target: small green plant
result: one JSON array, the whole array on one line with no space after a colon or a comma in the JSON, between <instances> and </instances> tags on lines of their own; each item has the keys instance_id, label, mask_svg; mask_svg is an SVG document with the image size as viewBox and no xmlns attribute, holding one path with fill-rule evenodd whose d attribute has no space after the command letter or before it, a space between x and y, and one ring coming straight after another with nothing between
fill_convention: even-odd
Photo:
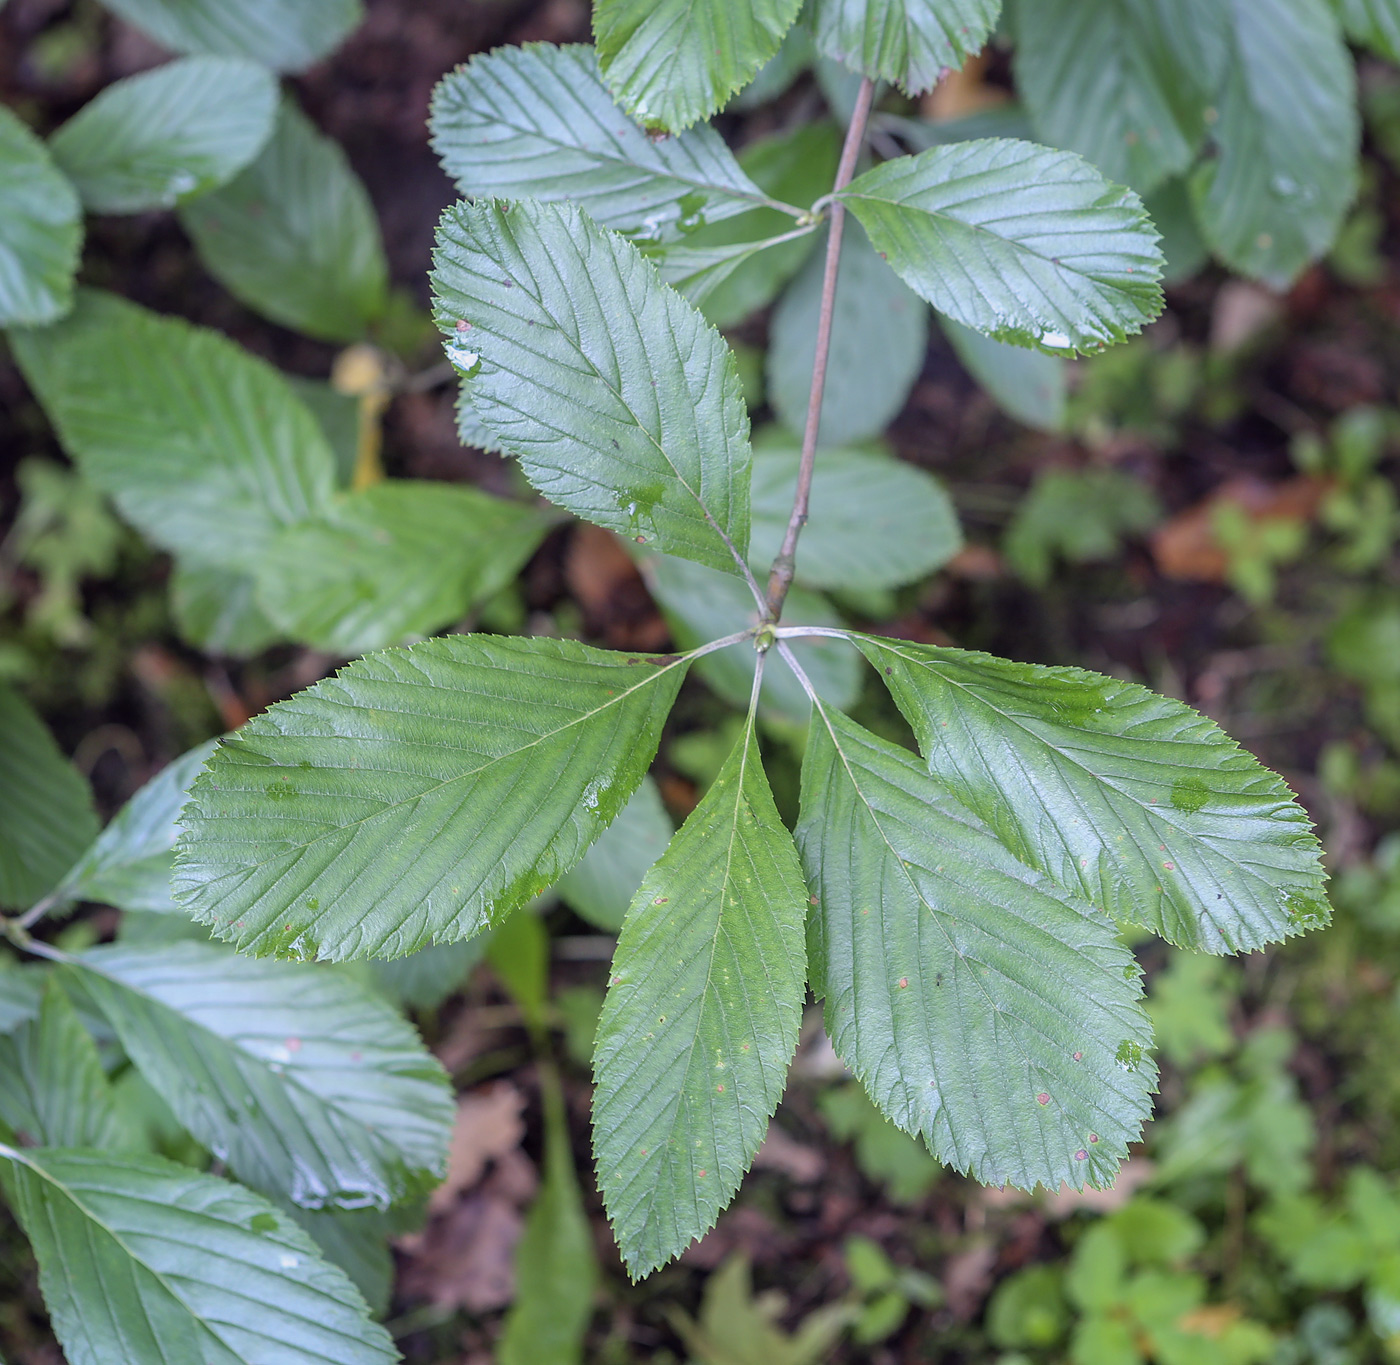
<instances>
[{"instance_id":1,"label":"small green plant","mask_svg":"<svg viewBox=\"0 0 1400 1365\"><path fill-rule=\"evenodd\" d=\"M441 1070L387 1000L442 1000L493 931L492 961L540 1044L544 983L535 897L572 878L574 904L620 932L594 1048L597 1177L626 1268L640 1278L678 1255L733 1199L783 1092L809 984L837 1050L880 1112L945 1164L990 1184L1107 1185L1142 1128L1156 1075L1138 968L1120 924L1213 954L1251 950L1327 921L1317 840L1286 785L1190 708L1122 680L849 631L829 599L902 587L948 562L961 534L942 486L870 445L918 375L932 308L959 356L1014 412L1049 428L1063 421L1064 362L1136 335L1161 309L1162 251L1142 192L1232 268L1281 286L1330 248L1356 185L1354 81L1339 19L1322 0L1197 3L958 0L817 0L798 26L799 1L599 0L596 46L500 48L446 76L433 103L433 142L463 195L438 226L433 315L462 388L462 439L509 455L539 495L627 539L681 651L619 654L556 638L434 632L467 622L510 582L560 514L467 488L382 478L374 423L393 383L392 338L415 331L411 308L393 299L363 188L275 83L330 49L360 13L352 0L298 6L111 0L111 7L187 57L112 87L45 142L0 110L0 315L16 360L86 479L174 563L174 612L191 643L237 656L289 639L355 662L161 773L99 834L88 794L24 699L0 691L0 901L9 942L39 962L5 967L0 1060L0 1185L33 1243L57 1333L74 1364L212 1358L288 1363L393 1359L363 1300L383 1302L384 1235L442 1174L451 1109ZM291 381L223 337L74 283L83 214L174 207L211 272L251 308L326 341L382 344L343 358L339 387ZM743 714L707 792L677 833L642 793L673 702L692 668ZM589 1259L558 1092L546 1081L546 1183L519 1254L531 1282L505 1350L527 1360L535 1305ZM1035 142L875 108L882 82L915 95L987 43L1001 19ZM736 157L705 120L770 62L792 75L815 55L844 65L849 82L824 81L844 129L800 128ZM1166 1342L1156 1305L1194 1310L1196 1286L1129 1248L1117 1278L1085 1274L1074 1301L1117 1342L1129 1311ZM777 298L765 377L773 411L802 435L752 431L737 359L710 320ZM803 750L800 818L789 831L764 770L759 723ZM884 740L851 718L868 666L910 726L919 751ZM88 900L131 912L116 945L43 935L57 916ZM790 1341L757 1334L764 1358L813 1359L834 1335L835 1316ZM626 822L645 856L590 873L584 857ZM1381 48L1391 41L1380 7L1345 4L1348 32ZM714 1285L714 1304L750 1305L743 1266ZM572 1293L564 1355L576 1355L589 1295ZM1229 1358L1254 1359L1260 1338L1240 1323Z\"/></svg>"}]
</instances>

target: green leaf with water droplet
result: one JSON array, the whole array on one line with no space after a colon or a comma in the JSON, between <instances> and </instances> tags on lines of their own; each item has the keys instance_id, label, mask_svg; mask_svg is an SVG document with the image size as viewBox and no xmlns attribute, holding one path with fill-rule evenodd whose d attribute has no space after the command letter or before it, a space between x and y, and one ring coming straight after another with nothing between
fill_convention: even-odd
<instances>
[{"instance_id":1,"label":"green leaf with water droplet","mask_svg":"<svg viewBox=\"0 0 1400 1365\"><path fill-rule=\"evenodd\" d=\"M1211 250L1229 266L1282 291L1307 265L1330 249L1356 191L1360 126L1356 108L1355 68L1329 0L1221 0L1230 31L1222 84L1211 111L1210 135L1218 154L1201 162L1191 176L1190 185L1198 223Z\"/></svg>"},{"instance_id":2,"label":"green leaf with water droplet","mask_svg":"<svg viewBox=\"0 0 1400 1365\"><path fill-rule=\"evenodd\" d=\"M10 327L49 324L64 315L71 306L83 232L81 202L72 185L53 162L49 150L9 108L0 105L0 326Z\"/></svg>"},{"instance_id":3,"label":"green leaf with water droplet","mask_svg":"<svg viewBox=\"0 0 1400 1365\"><path fill-rule=\"evenodd\" d=\"M713 785L643 882L623 923L595 1050L594 1141L599 1183L619 1247L631 1274L639 1278L671 1259L711 1227L732 1198L757 1151L786 1083L787 1069L796 1047L805 983L803 932L807 895L791 836L778 815L762 766L751 719Z\"/></svg>"},{"instance_id":4,"label":"green leaf with water droplet","mask_svg":"<svg viewBox=\"0 0 1400 1365\"><path fill-rule=\"evenodd\" d=\"M1159 282L1163 263L1155 232L1137 195L1110 182L1079 156L1006 139L988 139L949 145L889 161L859 176L840 196L865 227L875 247L914 291L958 322L1003 341L1060 354L1096 350L1137 333L1160 312L1163 300Z\"/></svg>"},{"instance_id":5,"label":"green leaf with water droplet","mask_svg":"<svg viewBox=\"0 0 1400 1365\"><path fill-rule=\"evenodd\" d=\"M678 132L715 113L775 55L797 16L803 0L670 0L595 0L593 21L599 64L613 96L646 127Z\"/></svg>"},{"instance_id":6,"label":"green leaf with water droplet","mask_svg":"<svg viewBox=\"0 0 1400 1365\"><path fill-rule=\"evenodd\" d=\"M1144 924L1175 944L1221 953L1253 949L1327 922L1320 849L1308 818L1284 782L1193 709L1140 686L1082 670L1015 663L979 653L860 636L858 641L915 730L931 771L988 824L1016 855L1125 923Z\"/></svg>"},{"instance_id":7,"label":"green leaf with water droplet","mask_svg":"<svg viewBox=\"0 0 1400 1365\"><path fill-rule=\"evenodd\" d=\"M278 98L276 78L265 67L244 58L199 56L180 59L110 84L52 136L50 147L56 161L73 182L89 210L105 213L130 213L173 206L177 202L224 184L252 161L272 133Z\"/></svg>"},{"instance_id":8,"label":"green leaf with water droplet","mask_svg":"<svg viewBox=\"0 0 1400 1365\"><path fill-rule=\"evenodd\" d=\"M547 498L577 514L647 545L735 574L749 540L749 423L733 353L688 302L664 285L634 245L600 228L575 206L526 201L509 206L491 202L454 205L439 223L433 275L436 321L448 339L448 352L468 346L481 365L468 390L477 416Z\"/></svg>"},{"instance_id":9,"label":"green leaf with water droplet","mask_svg":"<svg viewBox=\"0 0 1400 1365\"><path fill-rule=\"evenodd\" d=\"M211 944L179 943L150 948L105 947L87 952L64 973L107 1017L132 1062L194 1137L220 1157L240 1180L268 1194L308 1208L381 1207L426 1192L444 1173L453 1112L447 1078L411 1027L386 1002L340 973L296 964L256 961Z\"/></svg>"},{"instance_id":10,"label":"green leaf with water droplet","mask_svg":"<svg viewBox=\"0 0 1400 1365\"><path fill-rule=\"evenodd\" d=\"M946 69L957 70L987 43L1001 11L1001 0L813 0L812 23L818 48L823 54L867 76L898 84L906 93L917 94L932 88Z\"/></svg>"},{"instance_id":11,"label":"green leaf with water droplet","mask_svg":"<svg viewBox=\"0 0 1400 1365\"><path fill-rule=\"evenodd\" d=\"M876 1104L900 1129L923 1136L939 1159L987 1184L1110 1184L1149 1111L1156 1070L1149 1060L1126 1072L1116 1059L1125 1038L1144 1051L1151 1042L1138 976L1110 921L1013 857L995 836L909 753L867 732L838 712L822 707L815 713L803 766L798 842L816 904L809 920L809 971L836 1053L855 1072Z\"/></svg>"},{"instance_id":12,"label":"green leaf with water droplet","mask_svg":"<svg viewBox=\"0 0 1400 1365\"><path fill-rule=\"evenodd\" d=\"M626 802L653 759L663 722L687 669L687 660L608 653L568 641L451 635L366 657L251 721L222 744L192 788L173 874L176 900L244 951L331 959L402 956L428 944L469 937L531 900L573 866Z\"/></svg>"},{"instance_id":13,"label":"green leaf with water droplet","mask_svg":"<svg viewBox=\"0 0 1400 1365\"><path fill-rule=\"evenodd\" d=\"M247 1189L159 1158L62 1149L21 1149L0 1145L0 1184L36 1252L40 1286L69 1365L164 1365L201 1360L267 1365L391 1365L398 1357L387 1334L368 1318L365 1304L343 1272L323 1260L310 1238L287 1215Z\"/></svg>"}]
</instances>

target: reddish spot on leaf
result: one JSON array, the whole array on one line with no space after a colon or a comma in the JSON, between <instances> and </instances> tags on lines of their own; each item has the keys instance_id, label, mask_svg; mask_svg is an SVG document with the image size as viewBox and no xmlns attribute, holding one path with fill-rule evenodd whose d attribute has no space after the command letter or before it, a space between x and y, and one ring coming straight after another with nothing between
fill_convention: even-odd
<instances>
[{"instance_id":1,"label":"reddish spot on leaf","mask_svg":"<svg viewBox=\"0 0 1400 1365\"><path fill-rule=\"evenodd\" d=\"M1096 1144L1099 1140L1098 1134L1092 1134L1092 1132L1089 1136L1089 1142L1092 1144Z\"/></svg>"},{"instance_id":2,"label":"reddish spot on leaf","mask_svg":"<svg viewBox=\"0 0 1400 1365\"><path fill-rule=\"evenodd\" d=\"M301 1038L290 1037L285 1040L285 1046L289 1052L295 1053L301 1049L303 1044Z\"/></svg>"},{"instance_id":3,"label":"reddish spot on leaf","mask_svg":"<svg viewBox=\"0 0 1400 1365\"><path fill-rule=\"evenodd\" d=\"M1163 869L1170 871L1175 871L1175 863L1168 861L1163 863Z\"/></svg>"},{"instance_id":4,"label":"reddish spot on leaf","mask_svg":"<svg viewBox=\"0 0 1400 1365\"><path fill-rule=\"evenodd\" d=\"M1048 1105L1050 1098L1049 1094L1045 1092L1041 1092L1036 1095L1036 1102L1043 1106Z\"/></svg>"},{"instance_id":5,"label":"reddish spot on leaf","mask_svg":"<svg viewBox=\"0 0 1400 1365\"><path fill-rule=\"evenodd\" d=\"M907 976L899 979L897 984L900 989L906 989L909 984Z\"/></svg>"},{"instance_id":6,"label":"reddish spot on leaf","mask_svg":"<svg viewBox=\"0 0 1400 1365\"><path fill-rule=\"evenodd\" d=\"M1079 1149L1075 1155L1075 1160L1082 1161L1087 1158L1087 1151L1084 1149Z\"/></svg>"},{"instance_id":7,"label":"reddish spot on leaf","mask_svg":"<svg viewBox=\"0 0 1400 1365\"><path fill-rule=\"evenodd\" d=\"M350 1060L357 1063L362 1060L362 1054L359 1050L350 1052Z\"/></svg>"},{"instance_id":8,"label":"reddish spot on leaf","mask_svg":"<svg viewBox=\"0 0 1400 1365\"><path fill-rule=\"evenodd\" d=\"M725 1087L723 1083L721 1083L716 1086L717 1093L724 1093Z\"/></svg>"},{"instance_id":9,"label":"reddish spot on leaf","mask_svg":"<svg viewBox=\"0 0 1400 1365\"><path fill-rule=\"evenodd\" d=\"M707 1171L704 1168L698 1171L698 1177L703 1178L707 1175Z\"/></svg>"},{"instance_id":10,"label":"reddish spot on leaf","mask_svg":"<svg viewBox=\"0 0 1400 1365\"><path fill-rule=\"evenodd\" d=\"M1077 1051L1073 1053L1073 1060L1077 1061L1081 1061L1083 1056L1082 1051Z\"/></svg>"}]
</instances>

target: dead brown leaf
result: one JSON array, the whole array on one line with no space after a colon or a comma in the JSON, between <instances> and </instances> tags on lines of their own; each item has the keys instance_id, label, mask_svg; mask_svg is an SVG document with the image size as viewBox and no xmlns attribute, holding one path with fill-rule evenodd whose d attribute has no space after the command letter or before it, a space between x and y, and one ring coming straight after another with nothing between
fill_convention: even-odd
<instances>
[{"instance_id":1,"label":"dead brown leaf","mask_svg":"<svg viewBox=\"0 0 1400 1365\"><path fill-rule=\"evenodd\" d=\"M524 1114L525 1096L516 1086L502 1080L479 1088L460 1097L449 1153L446 1179L433 1193L429 1202L429 1215L441 1213L480 1181L489 1163L517 1149L525 1134Z\"/></svg>"}]
</instances>

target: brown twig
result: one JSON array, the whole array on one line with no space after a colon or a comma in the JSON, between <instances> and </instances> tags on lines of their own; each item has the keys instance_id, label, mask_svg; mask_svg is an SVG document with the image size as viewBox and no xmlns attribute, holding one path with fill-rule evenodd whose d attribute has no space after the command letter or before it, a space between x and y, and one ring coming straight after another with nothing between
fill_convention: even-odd
<instances>
[{"instance_id":1,"label":"brown twig","mask_svg":"<svg viewBox=\"0 0 1400 1365\"><path fill-rule=\"evenodd\" d=\"M807 520L813 471L830 348L833 313L845 214L840 198L832 197L830 221L811 386L794 505L783 541L771 568L767 591L767 620L778 622L794 576L796 545ZM868 77L862 81L844 145L832 194L836 197L854 177L857 158L864 143L875 83Z\"/></svg>"}]
</instances>

